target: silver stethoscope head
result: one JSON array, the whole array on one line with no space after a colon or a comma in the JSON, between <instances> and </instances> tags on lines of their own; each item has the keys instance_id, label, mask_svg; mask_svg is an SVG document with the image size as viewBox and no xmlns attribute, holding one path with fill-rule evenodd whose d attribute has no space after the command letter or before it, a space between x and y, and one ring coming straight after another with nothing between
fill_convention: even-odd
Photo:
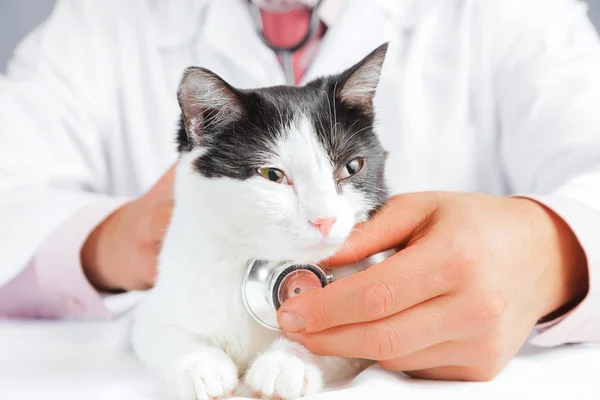
<instances>
[{"instance_id":1,"label":"silver stethoscope head","mask_svg":"<svg viewBox=\"0 0 600 400\"><path fill-rule=\"evenodd\" d=\"M316 264L296 264L289 262L272 262L261 260L248 261L242 283L242 297L246 308L251 317L264 327L273 330L280 330L277 318L277 311L285 301L308 291L325 287L334 281L356 273L382 261L396 252L385 252L373 256L359 263L340 268L330 271Z\"/></svg>"},{"instance_id":2,"label":"silver stethoscope head","mask_svg":"<svg viewBox=\"0 0 600 400\"><path fill-rule=\"evenodd\" d=\"M309 26L307 31L303 37L295 44L291 46L278 46L271 43L266 37L264 33L264 29L260 9L271 12L284 12L303 7L295 2L287 2L283 5L278 2L274 2L266 0L248 0L251 15L259 36L263 43L282 58L284 74L288 85L295 85L293 62L293 53L302 48L311 39L319 24L319 17L317 11L323 0L317 0L311 9Z\"/></svg>"},{"instance_id":3,"label":"silver stethoscope head","mask_svg":"<svg viewBox=\"0 0 600 400\"><path fill-rule=\"evenodd\" d=\"M242 296L248 312L257 322L268 329L279 330L277 319L277 309L287 300L309 290L324 287L332 281L332 275L320 266L312 264L295 264L288 262L272 262L257 260L247 264L242 286Z\"/></svg>"}]
</instances>

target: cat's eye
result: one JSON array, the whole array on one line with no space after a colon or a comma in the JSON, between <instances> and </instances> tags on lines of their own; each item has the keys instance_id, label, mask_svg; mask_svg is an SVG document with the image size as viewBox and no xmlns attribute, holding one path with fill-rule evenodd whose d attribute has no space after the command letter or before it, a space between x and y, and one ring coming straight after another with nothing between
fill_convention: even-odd
<instances>
[{"instance_id":1,"label":"cat's eye","mask_svg":"<svg viewBox=\"0 0 600 400\"><path fill-rule=\"evenodd\" d=\"M275 168L266 167L258 169L258 174L264 178L276 183L287 184L288 181L286 175L280 170Z\"/></svg>"},{"instance_id":2,"label":"cat's eye","mask_svg":"<svg viewBox=\"0 0 600 400\"><path fill-rule=\"evenodd\" d=\"M364 159L359 157L352 160L343 167L339 172L337 178L338 180L342 180L354 175L362 169L364 165Z\"/></svg>"}]
</instances>

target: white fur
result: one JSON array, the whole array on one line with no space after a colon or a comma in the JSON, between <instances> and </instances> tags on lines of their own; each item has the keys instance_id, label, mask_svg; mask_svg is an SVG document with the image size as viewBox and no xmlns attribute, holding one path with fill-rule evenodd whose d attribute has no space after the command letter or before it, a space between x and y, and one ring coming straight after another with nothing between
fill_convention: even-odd
<instances>
[{"instance_id":1,"label":"white fur","mask_svg":"<svg viewBox=\"0 0 600 400\"><path fill-rule=\"evenodd\" d=\"M355 224L366 217L366 203L359 193L347 188L342 196L336 192L333 167L317 139L306 117L299 115L276 146L276 155L269 162L286 173L293 185L276 184L259 176L243 181L224 178L207 179L193 169L192 163L204 150L198 149L181 156L175 179L175 207L159 259L159 276L155 287L138 310L133 336L134 349L142 360L163 372L170 383L173 394L180 399L204 399L220 397L231 393L237 384L238 375L247 372L245 381L252 390L265 396L292 399L321 390L322 382L348 377L365 366L363 361L314 356L301 346L280 338L280 333L267 330L254 321L245 310L240 291L245 264L250 259L292 260L298 262L315 262L334 254L346 238ZM326 237L309 220L334 217L338 220Z\"/></svg>"},{"instance_id":2,"label":"white fur","mask_svg":"<svg viewBox=\"0 0 600 400\"><path fill-rule=\"evenodd\" d=\"M258 356L246 374L245 383L253 393L268 397L277 397L287 399L293 399L320 391L323 385L322 374L316 364L311 362L309 353L298 344L299 351L294 351L293 343L280 339L264 353Z\"/></svg>"},{"instance_id":3,"label":"white fur","mask_svg":"<svg viewBox=\"0 0 600 400\"><path fill-rule=\"evenodd\" d=\"M172 388L179 398L183 400L208 400L225 396L233 392L236 388L238 384L238 371L235 364L224 351L215 347L207 347L198 350L183 357L177 365L174 365L168 377Z\"/></svg>"}]
</instances>

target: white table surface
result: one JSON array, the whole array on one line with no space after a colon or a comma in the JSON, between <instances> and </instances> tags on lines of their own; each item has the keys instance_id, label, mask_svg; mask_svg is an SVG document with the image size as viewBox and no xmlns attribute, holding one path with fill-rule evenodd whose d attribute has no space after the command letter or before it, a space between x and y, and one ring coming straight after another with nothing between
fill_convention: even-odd
<instances>
[{"instance_id":1,"label":"white table surface","mask_svg":"<svg viewBox=\"0 0 600 400\"><path fill-rule=\"evenodd\" d=\"M0 400L161 400L168 399L159 379L150 375L131 353L128 344L129 318L127 314L111 322L86 321L38 322L0 322ZM409 379L401 374L384 371L375 366L365 371L352 381L340 384L326 392L309 397L316 400L403 399L478 399L589 399L600 400L600 345L572 345L549 350L526 347L495 380L486 383L432 382Z\"/></svg>"}]
</instances>

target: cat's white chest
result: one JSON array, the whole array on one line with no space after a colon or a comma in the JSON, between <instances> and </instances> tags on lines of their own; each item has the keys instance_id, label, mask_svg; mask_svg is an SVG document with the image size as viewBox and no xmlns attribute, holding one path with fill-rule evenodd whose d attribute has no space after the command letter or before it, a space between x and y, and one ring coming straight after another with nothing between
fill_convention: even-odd
<instances>
[{"instance_id":1,"label":"cat's white chest","mask_svg":"<svg viewBox=\"0 0 600 400\"><path fill-rule=\"evenodd\" d=\"M223 350L235 363L242 373L251 361L282 334L266 329L256 322L247 311L242 299L241 288L245 262L239 259L218 257L211 260L204 254L194 256L195 251L183 250L181 241L173 242L166 240L160 259L161 274L156 288L143 306L146 315L155 314L151 317L161 319L163 324L172 324L188 332L198 340Z\"/></svg>"},{"instance_id":2,"label":"cat's white chest","mask_svg":"<svg viewBox=\"0 0 600 400\"><path fill-rule=\"evenodd\" d=\"M248 313L243 303L239 286L226 293L211 293L211 304L220 303L217 307L209 307L203 306L190 321L190 329L216 347L223 349L235 363L241 372L245 371L254 358L269 347L281 334L275 331L269 330L258 324Z\"/></svg>"}]
</instances>

